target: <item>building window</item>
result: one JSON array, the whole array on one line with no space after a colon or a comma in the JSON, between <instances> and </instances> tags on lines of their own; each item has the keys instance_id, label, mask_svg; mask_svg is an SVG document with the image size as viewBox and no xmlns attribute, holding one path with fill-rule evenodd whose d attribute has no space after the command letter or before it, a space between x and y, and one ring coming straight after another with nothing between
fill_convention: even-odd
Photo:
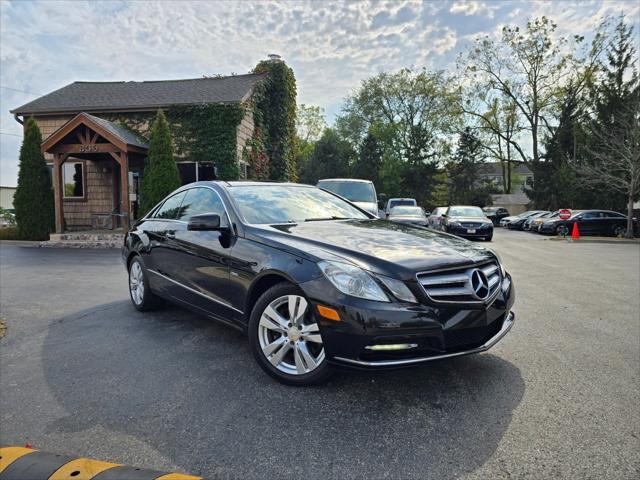
<instances>
[{"instance_id":1,"label":"building window","mask_svg":"<svg viewBox=\"0 0 640 480\"><path fill-rule=\"evenodd\" d=\"M62 167L63 182L64 188L64 198L85 198L84 164L81 162L65 162Z\"/></svg>"},{"instance_id":2,"label":"building window","mask_svg":"<svg viewBox=\"0 0 640 480\"><path fill-rule=\"evenodd\" d=\"M177 163L182 185L184 185L199 181L217 180L216 170L212 162L179 162Z\"/></svg>"}]
</instances>

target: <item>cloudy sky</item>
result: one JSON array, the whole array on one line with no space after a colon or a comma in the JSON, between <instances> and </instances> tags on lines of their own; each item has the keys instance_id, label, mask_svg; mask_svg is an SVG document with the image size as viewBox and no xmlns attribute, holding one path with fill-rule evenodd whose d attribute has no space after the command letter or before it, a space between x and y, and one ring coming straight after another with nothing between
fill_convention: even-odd
<instances>
[{"instance_id":1,"label":"cloudy sky","mask_svg":"<svg viewBox=\"0 0 640 480\"><path fill-rule=\"evenodd\" d=\"M410 1L310 2L288 1L168 1L146 2L138 1L1 1L0 67L0 185L15 185L21 128L7 111L76 80L97 81L192 78L215 74L245 73L269 53L279 53L294 70L297 78L299 102L323 106L330 122L339 111L342 99L365 78L380 71L406 67L451 68L457 55L478 35L497 33L504 24L525 24L528 18L545 15L556 21L562 33L590 33L604 15L624 12L639 33L640 9L638 1L441 1L419 2Z\"/></svg>"}]
</instances>

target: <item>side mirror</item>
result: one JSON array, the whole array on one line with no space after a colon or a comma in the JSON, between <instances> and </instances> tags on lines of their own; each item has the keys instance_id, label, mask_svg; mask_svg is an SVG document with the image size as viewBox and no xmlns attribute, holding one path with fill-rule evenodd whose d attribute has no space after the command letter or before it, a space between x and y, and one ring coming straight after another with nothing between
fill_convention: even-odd
<instances>
[{"instance_id":1,"label":"side mirror","mask_svg":"<svg viewBox=\"0 0 640 480\"><path fill-rule=\"evenodd\" d=\"M217 214L202 214L198 215L195 215L190 218L187 228L191 231L215 231L224 230L228 227L222 227L221 225L220 216Z\"/></svg>"},{"instance_id":2,"label":"side mirror","mask_svg":"<svg viewBox=\"0 0 640 480\"><path fill-rule=\"evenodd\" d=\"M447 218L447 214L445 213L443 213L441 214L442 218Z\"/></svg>"}]
</instances>

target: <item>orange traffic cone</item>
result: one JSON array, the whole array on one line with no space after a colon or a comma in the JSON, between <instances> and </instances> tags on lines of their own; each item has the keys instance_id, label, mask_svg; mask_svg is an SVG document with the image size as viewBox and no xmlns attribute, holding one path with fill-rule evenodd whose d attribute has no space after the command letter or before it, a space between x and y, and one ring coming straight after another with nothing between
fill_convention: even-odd
<instances>
[{"instance_id":1,"label":"orange traffic cone","mask_svg":"<svg viewBox=\"0 0 640 480\"><path fill-rule=\"evenodd\" d=\"M580 235L577 223L574 223L572 232L571 237L573 241L577 241L580 237Z\"/></svg>"}]
</instances>

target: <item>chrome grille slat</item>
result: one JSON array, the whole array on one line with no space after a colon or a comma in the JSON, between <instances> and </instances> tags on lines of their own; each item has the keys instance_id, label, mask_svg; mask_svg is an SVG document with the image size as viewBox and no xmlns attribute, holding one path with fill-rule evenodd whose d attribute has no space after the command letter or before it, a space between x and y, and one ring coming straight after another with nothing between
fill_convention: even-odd
<instances>
[{"instance_id":1,"label":"chrome grille slat","mask_svg":"<svg viewBox=\"0 0 640 480\"><path fill-rule=\"evenodd\" d=\"M480 304L492 301L499 291L502 279L499 264L495 261L491 262L444 271L430 272L424 272L417 274L417 279L428 298L435 303L449 303ZM485 287L474 291L474 285L479 286L484 281ZM472 276L474 276L476 283L473 285ZM474 273L477 269L482 274Z\"/></svg>"}]
</instances>

